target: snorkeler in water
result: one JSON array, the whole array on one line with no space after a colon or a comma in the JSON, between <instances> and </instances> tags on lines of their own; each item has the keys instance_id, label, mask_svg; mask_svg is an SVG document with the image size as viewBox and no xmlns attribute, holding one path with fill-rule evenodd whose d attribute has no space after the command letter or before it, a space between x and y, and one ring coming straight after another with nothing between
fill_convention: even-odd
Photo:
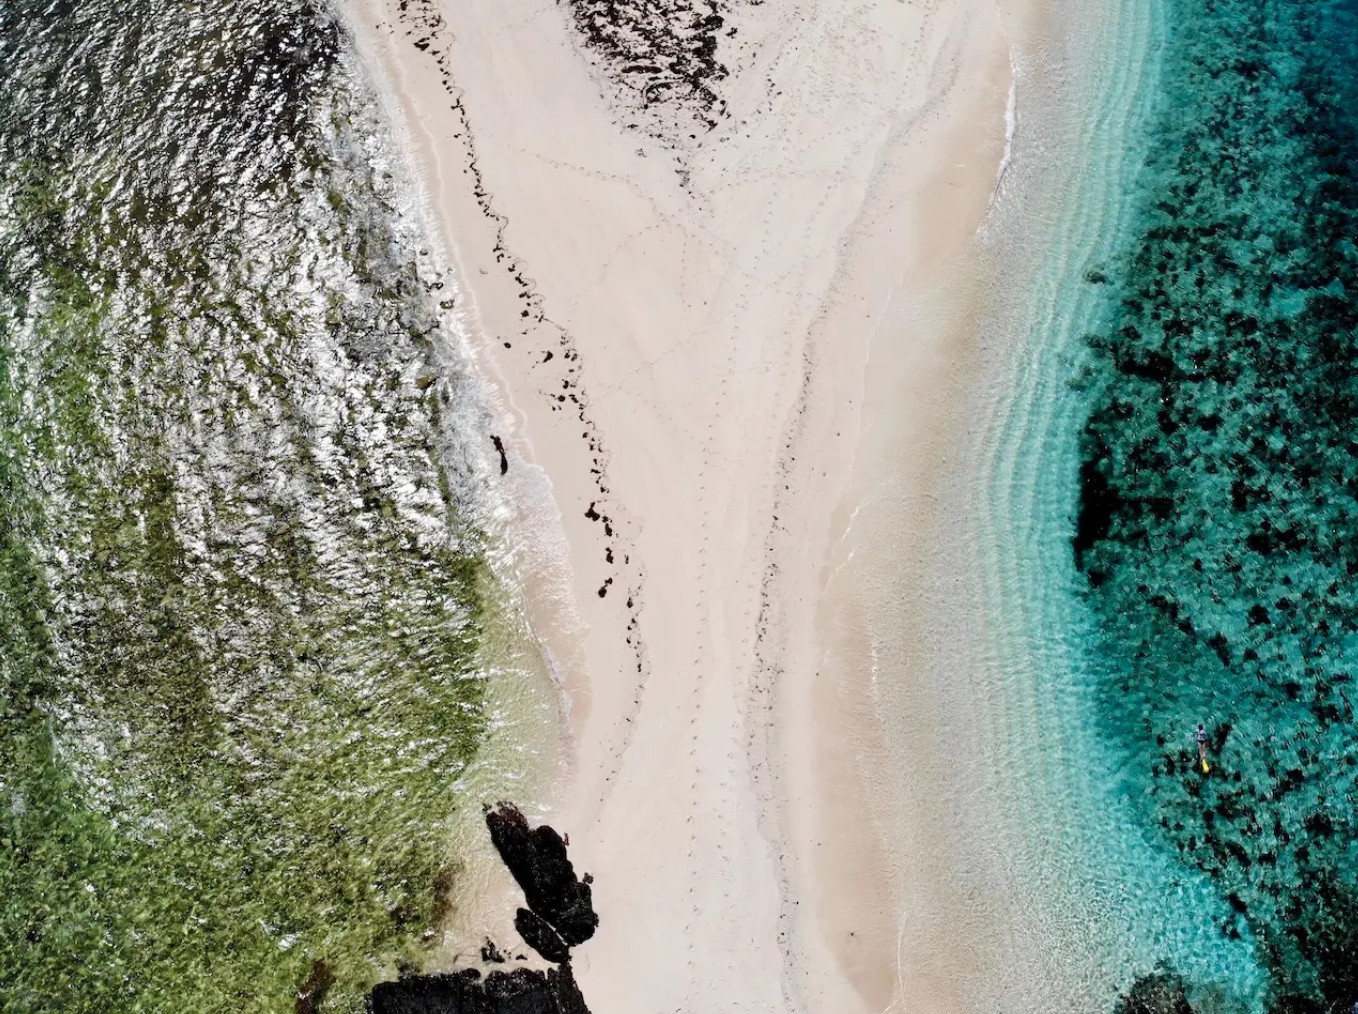
<instances>
[{"instance_id":1,"label":"snorkeler in water","mask_svg":"<svg viewBox=\"0 0 1358 1014\"><path fill-rule=\"evenodd\" d=\"M1210 738L1203 725L1199 724L1194 734L1194 738L1198 746L1198 753L1200 762L1205 772L1208 768L1207 751L1207 745Z\"/></svg>"}]
</instances>

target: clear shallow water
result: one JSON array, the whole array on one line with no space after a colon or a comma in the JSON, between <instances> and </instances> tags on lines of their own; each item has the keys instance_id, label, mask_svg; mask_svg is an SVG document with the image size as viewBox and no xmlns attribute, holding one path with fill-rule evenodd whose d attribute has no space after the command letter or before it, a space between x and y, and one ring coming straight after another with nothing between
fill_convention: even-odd
<instances>
[{"instance_id":1,"label":"clear shallow water","mask_svg":"<svg viewBox=\"0 0 1358 1014\"><path fill-rule=\"evenodd\" d=\"M431 260L354 59L331 14L302 0L199 4L10 3L0 9L0 784L0 1009L19 1011L293 1011L298 990L328 993L325 1010L355 1009L370 982L422 957L430 932L457 886L448 825L487 724L481 648L489 583L475 491L488 476L486 418L454 346L451 285Z\"/></svg>"},{"instance_id":2,"label":"clear shallow water","mask_svg":"<svg viewBox=\"0 0 1358 1014\"><path fill-rule=\"evenodd\" d=\"M1105 312L1105 293L1082 279L1091 266L1113 256L1136 220L1138 183L1162 100L1165 48L1174 23L1163 5L1128 4L1116 7L1071 5L1062 17L1077 48L1029 55L1028 74L1021 64L1014 176L987 226L985 242L1005 282L983 335L1007 364L991 379L999 402L978 441L981 499L973 506L976 544L966 548L976 561L989 645L967 664L992 713L983 736L992 743L976 776L998 814L972 831L985 845L977 862L999 868L1016 910L1013 949L1040 949L1041 955L1006 973L996 1004L1012 1010L1109 1010L1122 990L1165 960L1181 970L1211 975L1218 991L1209 1009L1250 1005L1260 989L1260 976L1247 941L1221 941L1216 925L1230 910L1208 879L1179 862L1148 833L1127 778L1125 753L1103 726L1101 633L1070 551L1078 493L1081 426L1089 410L1088 395L1070 384L1089 355L1082 336Z\"/></svg>"},{"instance_id":3,"label":"clear shallow water","mask_svg":"<svg viewBox=\"0 0 1358 1014\"><path fill-rule=\"evenodd\" d=\"M1185 977L1187 995L1199 1010L1342 1011L1358 999L1353 820L1354 749L1350 683L1355 615L1351 550L1354 282L1355 146L1352 120L1358 31L1353 5L1175 0L1144 9L1153 24L1145 43L1106 54L1088 87L1102 107L1066 150L1086 152L1084 184L1051 234L1059 237L1019 308L1007 311L1019 348L984 464L992 499L981 511L994 655L986 660L1006 713L995 729L1007 770L1028 772L1008 820L1030 841L1018 864L1053 908L1032 923L1052 944L1054 972L1088 982L1083 1007L1104 1007L1161 961ZM1212 731L1213 772L1196 772L1190 735L1200 720ZM1126 16L1113 35L1130 41Z\"/></svg>"},{"instance_id":4,"label":"clear shallow water","mask_svg":"<svg viewBox=\"0 0 1358 1014\"><path fill-rule=\"evenodd\" d=\"M1153 842L1208 877L1232 910L1218 925L1222 939L1250 938L1269 982L1265 1006L1274 1011L1344 1009L1358 1001L1358 881L1353 828L1358 759L1354 741L1352 676L1358 639L1358 559L1353 548L1358 447L1353 443L1355 344L1358 328L1358 6L1348 2L1283 3L1177 0L1167 6L1181 27L1166 46L1162 100L1125 245L1088 280L1110 290L1085 372L1093 411L1081 442L1083 495L1077 546L1101 632L1100 716L1124 756L1126 781ZM1196 773L1188 734L1199 720L1210 730L1215 767L1208 778Z\"/></svg>"}]
</instances>

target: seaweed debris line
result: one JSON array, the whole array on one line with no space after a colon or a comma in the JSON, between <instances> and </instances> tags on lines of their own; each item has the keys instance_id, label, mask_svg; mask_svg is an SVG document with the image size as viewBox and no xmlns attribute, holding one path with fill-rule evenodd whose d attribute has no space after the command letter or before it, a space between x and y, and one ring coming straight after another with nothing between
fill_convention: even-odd
<instances>
[{"instance_id":1,"label":"seaweed debris line","mask_svg":"<svg viewBox=\"0 0 1358 1014\"><path fill-rule=\"evenodd\" d=\"M527 908L518 908L514 924L526 944L558 967L543 970L524 968L483 974L474 967L435 975L407 975L394 982L379 983L369 995L367 1007L371 1014L590 1014L570 967L570 949L592 938L599 921L592 904L591 875L577 878L563 837L547 824L533 829L522 812L513 804L502 802L486 809L485 818L494 846L525 897ZM499 949L488 939L482 954L499 955Z\"/></svg>"}]
</instances>

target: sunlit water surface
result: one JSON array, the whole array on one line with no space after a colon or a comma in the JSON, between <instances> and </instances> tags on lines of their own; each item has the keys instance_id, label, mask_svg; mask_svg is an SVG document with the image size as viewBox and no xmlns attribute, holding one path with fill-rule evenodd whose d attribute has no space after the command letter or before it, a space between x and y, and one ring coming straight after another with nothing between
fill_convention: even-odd
<instances>
[{"instance_id":1,"label":"sunlit water surface","mask_svg":"<svg viewBox=\"0 0 1358 1014\"><path fill-rule=\"evenodd\" d=\"M335 1010L355 1010L371 981L423 960L460 886L452 829L484 738L508 713L488 674L524 660L490 642L523 639L491 560L501 519L484 490L493 479L488 401L468 370L457 332L455 286L431 246L351 47L331 12L305 1L17 3L0 6L0 770L0 1008L16 1011L293 1011L299 991Z\"/></svg>"}]
</instances>

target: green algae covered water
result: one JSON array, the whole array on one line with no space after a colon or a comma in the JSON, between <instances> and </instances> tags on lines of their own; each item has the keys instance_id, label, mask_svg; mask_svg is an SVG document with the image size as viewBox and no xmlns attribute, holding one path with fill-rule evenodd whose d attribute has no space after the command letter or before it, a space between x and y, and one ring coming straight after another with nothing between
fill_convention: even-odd
<instances>
[{"instance_id":1,"label":"green algae covered water","mask_svg":"<svg viewBox=\"0 0 1358 1014\"><path fill-rule=\"evenodd\" d=\"M1354 559L1354 360L1358 327L1358 7L1344 0L1166 0L1104 16L1123 45L1092 60L1101 67L1082 82L1094 113L1087 131L1061 139L1085 170L1021 308L1009 313L1019 346L983 458L989 500L980 511L996 678L1007 713L997 732L1006 775L1022 767L1012 823L1018 863L1046 897L1033 924L1052 948L1055 975L1071 977L1081 1008L1144 1011L1347 1012L1358 1000L1358 879L1353 810L1358 761L1353 710L1358 560ZM1210 773L1199 767L1192 733L1201 722L1209 733Z\"/></svg>"},{"instance_id":2,"label":"green algae covered water","mask_svg":"<svg viewBox=\"0 0 1358 1014\"><path fill-rule=\"evenodd\" d=\"M458 883L447 827L485 728L485 683L478 662L488 578L475 494L485 475L485 419L453 341L451 284L432 262L346 38L332 14L304 0L14 2L0 6L0 975L3 1011L275 1011L359 1009L364 990L402 965L417 966Z\"/></svg>"}]
</instances>

